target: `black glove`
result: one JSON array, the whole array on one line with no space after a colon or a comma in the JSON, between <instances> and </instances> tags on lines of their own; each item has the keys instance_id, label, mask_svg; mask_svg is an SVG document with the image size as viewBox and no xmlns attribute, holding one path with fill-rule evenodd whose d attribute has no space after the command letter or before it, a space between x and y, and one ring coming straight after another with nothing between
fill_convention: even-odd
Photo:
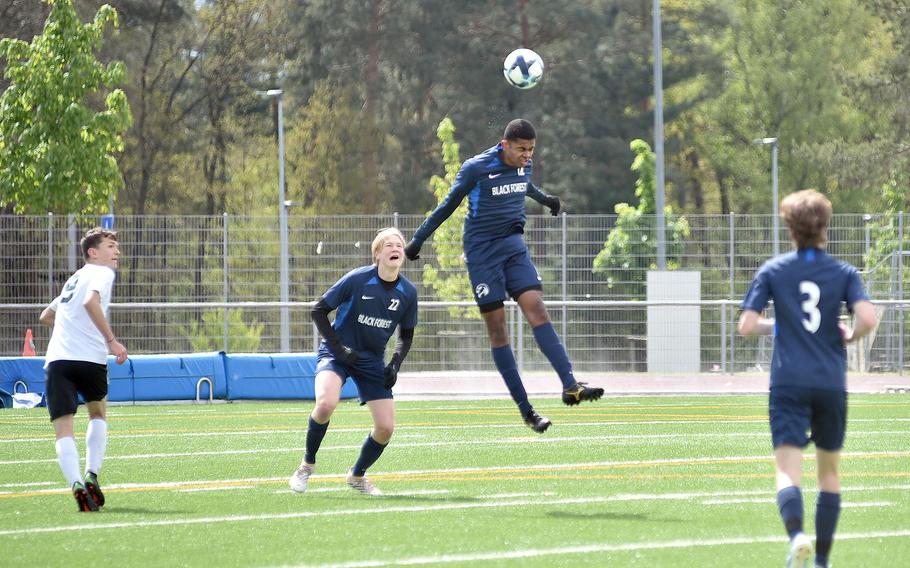
<instances>
[{"instance_id":1,"label":"black glove","mask_svg":"<svg viewBox=\"0 0 910 568\"><path fill-rule=\"evenodd\" d=\"M347 366L354 366L361 358L360 354L356 351L344 345L340 344L331 348L333 352L336 360Z\"/></svg>"},{"instance_id":2,"label":"black glove","mask_svg":"<svg viewBox=\"0 0 910 568\"><path fill-rule=\"evenodd\" d=\"M401 362L397 353L394 353L389 363L384 370L384 375L385 381L384 386L386 389L390 389L397 383L397 374L399 370Z\"/></svg>"},{"instance_id":3,"label":"black glove","mask_svg":"<svg viewBox=\"0 0 910 568\"><path fill-rule=\"evenodd\" d=\"M549 208L552 216L557 216L561 208L561 204L560 199L556 196L546 195L543 203L542 204Z\"/></svg>"},{"instance_id":4,"label":"black glove","mask_svg":"<svg viewBox=\"0 0 910 568\"><path fill-rule=\"evenodd\" d=\"M419 255L421 247L421 244L418 244L415 240L411 239L404 247L404 252L406 256L409 260L416 260L421 257Z\"/></svg>"}]
</instances>

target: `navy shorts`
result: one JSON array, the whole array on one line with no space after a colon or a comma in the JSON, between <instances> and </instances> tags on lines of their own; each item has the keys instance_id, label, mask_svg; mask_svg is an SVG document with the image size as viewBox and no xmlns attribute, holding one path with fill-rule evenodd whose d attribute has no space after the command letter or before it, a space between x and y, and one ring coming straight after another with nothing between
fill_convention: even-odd
<instances>
[{"instance_id":1,"label":"navy shorts","mask_svg":"<svg viewBox=\"0 0 910 568\"><path fill-rule=\"evenodd\" d=\"M57 360L49 363L46 372L47 404L51 421L64 416L76 413L78 402L77 395L81 395L85 402L102 401L108 395L108 378L106 365L84 361L66 360Z\"/></svg>"},{"instance_id":2,"label":"navy shorts","mask_svg":"<svg viewBox=\"0 0 910 568\"><path fill-rule=\"evenodd\" d=\"M342 378L342 386L348 377L353 379L358 389L361 406L372 400L389 399L394 398L391 390L385 388L384 367L382 360L368 362L352 367L345 365L338 361L330 354L320 353L315 371L316 375L325 370L331 371Z\"/></svg>"},{"instance_id":3,"label":"navy shorts","mask_svg":"<svg viewBox=\"0 0 910 568\"><path fill-rule=\"evenodd\" d=\"M845 437L847 413L847 393L842 391L790 386L777 386L771 388L769 396L769 415L773 447L776 448L782 445L792 445L803 448L812 440L818 449L832 451L841 450Z\"/></svg>"},{"instance_id":4,"label":"navy shorts","mask_svg":"<svg viewBox=\"0 0 910 568\"><path fill-rule=\"evenodd\" d=\"M509 297L516 298L523 292L530 289L542 289L542 280L531 258L526 244L519 233L504 238L472 246L466 255L466 263L475 299L478 305L495 304L501 305Z\"/></svg>"}]
</instances>

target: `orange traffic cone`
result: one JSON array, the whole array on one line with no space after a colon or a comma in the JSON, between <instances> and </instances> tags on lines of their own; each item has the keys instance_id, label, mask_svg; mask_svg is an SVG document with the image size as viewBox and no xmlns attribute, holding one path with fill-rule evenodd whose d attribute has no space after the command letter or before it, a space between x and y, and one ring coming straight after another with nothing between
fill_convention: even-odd
<instances>
[{"instance_id":1,"label":"orange traffic cone","mask_svg":"<svg viewBox=\"0 0 910 568\"><path fill-rule=\"evenodd\" d=\"M23 348L22 356L36 356L35 345L33 339L33 334L32 329L28 328L26 331Z\"/></svg>"}]
</instances>

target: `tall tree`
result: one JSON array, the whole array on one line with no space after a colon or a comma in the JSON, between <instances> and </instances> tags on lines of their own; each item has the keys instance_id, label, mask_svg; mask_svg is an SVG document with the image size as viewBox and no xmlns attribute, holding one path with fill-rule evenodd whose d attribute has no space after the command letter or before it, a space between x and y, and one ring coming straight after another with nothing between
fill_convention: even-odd
<instances>
[{"instance_id":1,"label":"tall tree","mask_svg":"<svg viewBox=\"0 0 910 568\"><path fill-rule=\"evenodd\" d=\"M7 60L6 76L11 85L0 97L0 205L12 204L18 213L43 213L96 212L106 207L109 199L123 183L115 156L123 149L122 134L130 125L131 116L125 93L113 87L123 80L124 66L118 62L102 65L93 53L100 48L106 24L118 25L116 10L106 5L99 9L93 21L85 24L80 21L70 0L52 0L52 9L42 34L29 43L9 38L0 39L0 51ZM93 100L101 89L111 89L101 104Z\"/></svg>"},{"instance_id":2,"label":"tall tree","mask_svg":"<svg viewBox=\"0 0 910 568\"><path fill-rule=\"evenodd\" d=\"M821 3L778 0L733 0L718 3L727 13L731 24L718 48L725 56L724 80L714 99L688 113L677 130L683 143L675 159L676 163L688 162L690 174L698 183L718 189L721 212L766 213L771 210L771 157L768 148L753 144L754 138L775 137L780 141L780 195L810 186L829 193L838 211L855 211L864 206L863 193L844 186L847 179L842 169L830 169L823 158L834 147L847 148L873 134L879 124L857 100L851 86L874 71L879 52L876 48L884 38L884 27L855 1L845 0ZM697 163L691 162L691 154L699 157Z\"/></svg>"}]
</instances>

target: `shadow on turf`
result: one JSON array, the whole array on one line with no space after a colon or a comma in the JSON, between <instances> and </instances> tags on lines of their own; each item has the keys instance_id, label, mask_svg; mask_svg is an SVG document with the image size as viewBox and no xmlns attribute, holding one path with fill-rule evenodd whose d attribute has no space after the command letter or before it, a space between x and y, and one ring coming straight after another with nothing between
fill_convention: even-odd
<instances>
[{"instance_id":1,"label":"shadow on turf","mask_svg":"<svg viewBox=\"0 0 910 568\"><path fill-rule=\"evenodd\" d=\"M681 522L681 519L670 519L666 518L658 519L645 514L637 513L625 513L603 512L591 513L560 511L551 511L546 513L547 516L560 519L583 520L596 520L600 521L605 520L630 521L667 522Z\"/></svg>"}]
</instances>

